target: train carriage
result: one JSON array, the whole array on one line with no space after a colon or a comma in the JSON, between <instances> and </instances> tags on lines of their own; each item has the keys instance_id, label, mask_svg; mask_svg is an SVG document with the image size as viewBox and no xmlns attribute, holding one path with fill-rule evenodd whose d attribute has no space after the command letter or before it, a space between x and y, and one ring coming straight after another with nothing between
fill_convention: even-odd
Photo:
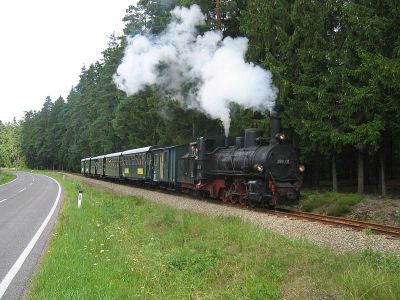
<instances>
[{"instance_id":1,"label":"train carriage","mask_svg":"<svg viewBox=\"0 0 400 300\"><path fill-rule=\"evenodd\" d=\"M116 153L108 154L104 156L104 176L114 178L118 178L122 177L122 172L120 163L121 157L122 152L118 152Z\"/></svg>"},{"instance_id":2,"label":"train carriage","mask_svg":"<svg viewBox=\"0 0 400 300\"><path fill-rule=\"evenodd\" d=\"M89 174L90 174L90 158L85 158L81 160L81 173L86 175Z\"/></svg>"},{"instance_id":3,"label":"train carriage","mask_svg":"<svg viewBox=\"0 0 400 300\"><path fill-rule=\"evenodd\" d=\"M105 156L103 155L99 156L98 156L90 158L90 175L100 177L104 176L104 160Z\"/></svg>"},{"instance_id":4,"label":"train carriage","mask_svg":"<svg viewBox=\"0 0 400 300\"><path fill-rule=\"evenodd\" d=\"M150 151L151 147L145 147L123 151L121 155L121 162L122 176L127 179L134 180L151 180L152 178L151 170L152 166L151 161L152 160Z\"/></svg>"},{"instance_id":5,"label":"train carriage","mask_svg":"<svg viewBox=\"0 0 400 300\"><path fill-rule=\"evenodd\" d=\"M176 145L178 146L173 146L156 148L151 151L153 159L153 180L156 182L165 183L171 185L175 185L178 181L178 173L179 171L178 166L178 162L181 157L185 155L188 151L188 145Z\"/></svg>"}]
</instances>

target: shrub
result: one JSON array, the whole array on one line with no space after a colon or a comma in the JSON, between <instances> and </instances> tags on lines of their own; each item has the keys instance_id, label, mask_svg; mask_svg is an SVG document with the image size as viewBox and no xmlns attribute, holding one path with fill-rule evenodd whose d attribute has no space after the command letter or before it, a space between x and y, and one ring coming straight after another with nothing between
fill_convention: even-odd
<instances>
[{"instance_id":1,"label":"shrub","mask_svg":"<svg viewBox=\"0 0 400 300\"><path fill-rule=\"evenodd\" d=\"M319 211L328 215L337 216L341 216L351 211L351 208L362 200L362 196L357 194L331 193L326 193L322 194L317 193L315 194L308 194L302 204L302 210L310 212L313 211Z\"/></svg>"}]
</instances>

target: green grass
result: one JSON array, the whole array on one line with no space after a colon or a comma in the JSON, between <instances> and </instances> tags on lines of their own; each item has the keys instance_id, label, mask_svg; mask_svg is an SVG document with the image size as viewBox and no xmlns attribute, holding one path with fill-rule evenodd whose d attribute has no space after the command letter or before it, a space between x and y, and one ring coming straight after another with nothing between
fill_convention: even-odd
<instances>
[{"instance_id":1,"label":"green grass","mask_svg":"<svg viewBox=\"0 0 400 300\"><path fill-rule=\"evenodd\" d=\"M230 299L308 299L321 297L327 299L398 299L400 292L400 262L394 255L377 253L372 250L354 254L338 255L312 245L306 241L292 241L249 224L236 217L209 217L199 214L177 210L154 204L139 198L108 193L53 174L64 187L64 201L50 246L36 275L26 298L31 299ZM82 209L77 209L77 193L81 188L84 192Z\"/></svg>"},{"instance_id":2,"label":"green grass","mask_svg":"<svg viewBox=\"0 0 400 300\"><path fill-rule=\"evenodd\" d=\"M362 200L363 196L357 194L353 194L337 193L329 192L327 193L308 193L304 195L304 199L301 205L302 210L308 212L315 211L329 215L336 216L341 216L347 213L351 212L351 208Z\"/></svg>"},{"instance_id":3,"label":"green grass","mask_svg":"<svg viewBox=\"0 0 400 300\"><path fill-rule=\"evenodd\" d=\"M0 185L4 184L13 180L16 178L16 175L7 171L3 170L0 170Z\"/></svg>"}]
</instances>

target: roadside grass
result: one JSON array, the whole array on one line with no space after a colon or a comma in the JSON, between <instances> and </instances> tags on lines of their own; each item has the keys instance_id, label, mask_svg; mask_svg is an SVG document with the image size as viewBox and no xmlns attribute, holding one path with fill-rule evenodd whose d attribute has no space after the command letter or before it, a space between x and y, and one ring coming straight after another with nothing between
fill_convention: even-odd
<instances>
[{"instance_id":1,"label":"roadside grass","mask_svg":"<svg viewBox=\"0 0 400 300\"><path fill-rule=\"evenodd\" d=\"M16 175L6 170L2 169L0 169L0 185L4 184L13 180L16 178Z\"/></svg>"},{"instance_id":2,"label":"roadside grass","mask_svg":"<svg viewBox=\"0 0 400 300\"><path fill-rule=\"evenodd\" d=\"M337 193L329 192L323 193L313 192L303 193L304 199L301 204L301 210L309 212L314 211L325 214L335 216L342 216L350 212L353 206L363 200L363 196L357 194L345 193Z\"/></svg>"},{"instance_id":3,"label":"roadside grass","mask_svg":"<svg viewBox=\"0 0 400 300\"><path fill-rule=\"evenodd\" d=\"M61 174L49 173L63 185L64 199L56 227L47 252L26 296L27 299L283 299L398 299L400 294L400 261L394 255L375 252L371 250L352 254L336 255L330 251L316 247L304 240L294 241L249 224L236 217L209 217L196 213L168 208L139 198L106 192L67 178L63 179ZM78 190L84 190L82 208L77 208Z\"/></svg>"}]
</instances>

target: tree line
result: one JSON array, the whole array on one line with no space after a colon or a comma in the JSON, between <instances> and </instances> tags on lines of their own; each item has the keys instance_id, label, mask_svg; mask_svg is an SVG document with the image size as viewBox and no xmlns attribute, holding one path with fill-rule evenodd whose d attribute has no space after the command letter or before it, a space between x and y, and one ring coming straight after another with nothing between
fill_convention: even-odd
<instances>
[{"instance_id":1,"label":"tree line","mask_svg":"<svg viewBox=\"0 0 400 300\"><path fill-rule=\"evenodd\" d=\"M179 144L188 142L201 135L224 134L221 122L210 118L199 111L184 108L153 86L129 98L115 87L112 77L122 58L127 36L139 33L156 35L162 32L170 18L169 11L176 5L188 6L195 3L200 5L207 18L206 25L201 30L221 29L225 36L246 36L249 40L249 49L246 59L262 66L271 71L279 91L277 102L288 141L297 148L306 167L305 182L317 187L321 180L331 180L333 190L337 192L339 179L357 183L359 193L363 193L365 184L375 184L384 195L386 180L398 177L400 157L399 137L400 97L400 37L398 30L400 23L400 3L395 0L278 0L274 1L256 0L185 0L177 1L142 0L127 9L124 34L120 37L112 36L101 60L81 70L79 83L72 88L66 99L60 98L55 101L47 97L41 110L27 112L20 126L21 148L28 167L78 170L81 158L148 145ZM231 110L231 135L242 135L245 128L256 124L267 129L268 114L263 118L255 118L257 112L234 105Z\"/></svg>"},{"instance_id":2,"label":"tree line","mask_svg":"<svg viewBox=\"0 0 400 300\"><path fill-rule=\"evenodd\" d=\"M18 124L15 118L14 118L13 122L3 124L0 120L0 167L8 167L12 168L24 166L24 161L23 154L21 148L21 127L19 123Z\"/></svg>"}]
</instances>

